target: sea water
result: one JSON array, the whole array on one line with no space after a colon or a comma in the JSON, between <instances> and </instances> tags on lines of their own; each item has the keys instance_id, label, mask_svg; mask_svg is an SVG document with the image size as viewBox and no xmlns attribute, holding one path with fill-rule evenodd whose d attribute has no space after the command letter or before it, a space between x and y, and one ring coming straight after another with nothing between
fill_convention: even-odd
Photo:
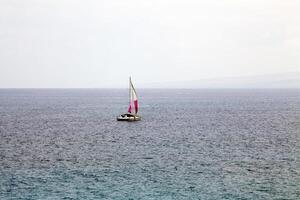
<instances>
[{"instance_id":1,"label":"sea water","mask_svg":"<svg viewBox=\"0 0 300 200\"><path fill-rule=\"evenodd\" d=\"M0 199L114 199L118 200L175 199L300 199L300 90L273 90L229 89L219 90L183 89L179 90L145 89L138 90L142 122L118 122L115 117L127 111L128 97L128 90L122 89L2 89L0 93Z\"/></svg>"}]
</instances>

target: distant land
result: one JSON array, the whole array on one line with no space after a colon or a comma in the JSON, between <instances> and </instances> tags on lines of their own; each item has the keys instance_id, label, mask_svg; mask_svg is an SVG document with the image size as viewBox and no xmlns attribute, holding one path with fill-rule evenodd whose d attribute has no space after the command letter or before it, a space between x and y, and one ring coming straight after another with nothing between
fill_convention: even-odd
<instances>
[{"instance_id":1,"label":"distant land","mask_svg":"<svg viewBox=\"0 0 300 200\"><path fill-rule=\"evenodd\" d=\"M289 73L285 73L279 74L251 76L239 77L228 77L224 78L206 79L187 81L158 82L147 84L143 84L138 87L151 88L300 88L300 72L291 72Z\"/></svg>"}]
</instances>

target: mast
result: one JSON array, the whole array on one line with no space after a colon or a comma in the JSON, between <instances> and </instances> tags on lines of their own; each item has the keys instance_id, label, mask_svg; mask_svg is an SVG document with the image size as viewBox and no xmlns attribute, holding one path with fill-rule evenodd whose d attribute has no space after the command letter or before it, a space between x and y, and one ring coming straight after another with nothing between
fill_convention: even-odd
<instances>
[{"instance_id":1,"label":"mast","mask_svg":"<svg viewBox=\"0 0 300 200\"><path fill-rule=\"evenodd\" d=\"M131 75L129 78L129 103L131 106Z\"/></svg>"},{"instance_id":2,"label":"mast","mask_svg":"<svg viewBox=\"0 0 300 200\"><path fill-rule=\"evenodd\" d=\"M132 111L132 95L131 92L132 94L131 88L131 84L132 86L131 81L131 77L129 77L129 102L128 113L131 113Z\"/></svg>"}]
</instances>

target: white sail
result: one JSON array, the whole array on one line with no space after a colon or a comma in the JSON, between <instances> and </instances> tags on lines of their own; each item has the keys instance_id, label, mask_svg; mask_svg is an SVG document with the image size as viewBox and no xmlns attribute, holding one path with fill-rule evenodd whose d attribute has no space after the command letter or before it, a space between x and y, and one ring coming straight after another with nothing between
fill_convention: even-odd
<instances>
[{"instance_id":1,"label":"white sail","mask_svg":"<svg viewBox=\"0 0 300 200\"><path fill-rule=\"evenodd\" d=\"M129 80L129 95L130 100L129 104L128 113L132 113L132 109L133 107L136 115L138 112L138 103L137 94L135 89L132 83L131 78Z\"/></svg>"}]
</instances>

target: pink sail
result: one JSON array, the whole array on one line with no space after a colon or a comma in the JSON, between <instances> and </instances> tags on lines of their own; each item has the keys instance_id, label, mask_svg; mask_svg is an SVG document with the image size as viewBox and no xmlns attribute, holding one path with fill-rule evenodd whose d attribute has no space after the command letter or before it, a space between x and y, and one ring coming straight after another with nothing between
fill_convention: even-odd
<instances>
[{"instance_id":1,"label":"pink sail","mask_svg":"<svg viewBox=\"0 0 300 200\"><path fill-rule=\"evenodd\" d=\"M131 113L132 109L132 107L130 103L128 110L128 113Z\"/></svg>"},{"instance_id":2,"label":"pink sail","mask_svg":"<svg viewBox=\"0 0 300 200\"><path fill-rule=\"evenodd\" d=\"M135 114L139 113L138 112L138 101L136 91L132 83L131 78L130 77L129 84L129 92L130 100L128 109L128 113L132 113L132 109L134 106Z\"/></svg>"}]
</instances>

